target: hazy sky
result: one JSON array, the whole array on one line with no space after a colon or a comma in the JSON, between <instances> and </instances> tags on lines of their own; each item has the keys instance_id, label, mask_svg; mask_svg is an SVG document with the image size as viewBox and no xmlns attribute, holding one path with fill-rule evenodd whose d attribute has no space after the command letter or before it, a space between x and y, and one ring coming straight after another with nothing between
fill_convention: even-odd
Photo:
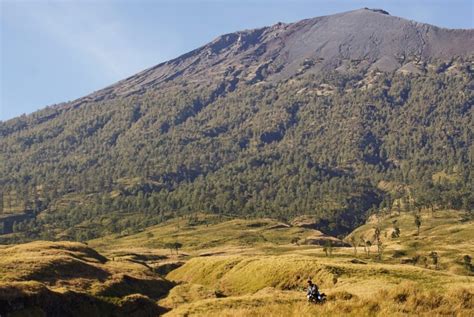
<instances>
[{"instance_id":1,"label":"hazy sky","mask_svg":"<svg viewBox=\"0 0 474 317\"><path fill-rule=\"evenodd\" d=\"M473 28L474 21L473 0L420 0L379 0L375 1L335 0L256 0L252 1L242 0L186 0L163 1L139 0L80 0L76 1L16 0L0 0L0 25L1 29L0 46L0 120L5 120L25 113L29 113L49 105L78 98L161 62L178 56L210 41L221 34L245 29L271 25L277 22L292 22L305 18L331 14L365 7L385 9L393 15L450 28Z\"/></svg>"}]
</instances>

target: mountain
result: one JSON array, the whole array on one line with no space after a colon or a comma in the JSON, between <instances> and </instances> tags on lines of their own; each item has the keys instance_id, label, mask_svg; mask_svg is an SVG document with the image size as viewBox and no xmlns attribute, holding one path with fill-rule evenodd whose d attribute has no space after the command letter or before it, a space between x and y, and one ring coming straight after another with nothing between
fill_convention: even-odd
<instances>
[{"instance_id":1,"label":"mountain","mask_svg":"<svg viewBox=\"0 0 474 317\"><path fill-rule=\"evenodd\" d=\"M451 30L394 17L382 10L361 9L344 13L223 35L206 45L170 61L158 65L75 101L52 106L31 114L0 123L0 165L2 242L43 238L84 240L111 232L129 233L172 217L187 215L200 211L239 216L269 216L287 220L302 215L313 217L316 228L334 235L347 234L375 211L412 205L435 206L472 210L474 203L472 183L472 130L474 30Z\"/></svg>"},{"instance_id":2,"label":"mountain","mask_svg":"<svg viewBox=\"0 0 474 317\"><path fill-rule=\"evenodd\" d=\"M209 82L218 83L224 81L233 89L239 84L267 81L274 82L285 80L303 72L314 73L336 69L343 71L363 71L374 70L391 71L408 68L415 68L421 62L433 59L449 59L456 56L471 56L474 52L472 41L474 34L473 30L458 30L446 29L390 16L386 11L380 10L361 9L334 15L314 18L289 24L279 23L272 26L222 35L210 43L175 59L158 65L80 100L99 100L138 93L174 82L182 78L188 81Z\"/></svg>"}]
</instances>

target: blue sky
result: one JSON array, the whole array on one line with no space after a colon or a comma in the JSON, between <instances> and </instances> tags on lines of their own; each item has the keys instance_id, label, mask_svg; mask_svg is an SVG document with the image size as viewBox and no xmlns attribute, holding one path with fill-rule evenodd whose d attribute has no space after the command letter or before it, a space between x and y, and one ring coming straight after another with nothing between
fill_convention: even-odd
<instances>
[{"instance_id":1,"label":"blue sky","mask_svg":"<svg viewBox=\"0 0 474 317\"><path fill-rule=\"evenodd\" d=\"M252 1L242 0L176 0L172 1L132 0L69 0L57 1L35 0L0 0L0 60L0 120L4 120L40 109L46 106L78 98L161 62L178 56L210 41L221 34L245 29L271 25L277 22L292 22L305 18L331 14L365 7L385 9L393 15L450 28L474 28L473 0L419 0L385 0L369 1L343 0L339 1L329 0L256 0Z\"/></svg>"}]
</instances>

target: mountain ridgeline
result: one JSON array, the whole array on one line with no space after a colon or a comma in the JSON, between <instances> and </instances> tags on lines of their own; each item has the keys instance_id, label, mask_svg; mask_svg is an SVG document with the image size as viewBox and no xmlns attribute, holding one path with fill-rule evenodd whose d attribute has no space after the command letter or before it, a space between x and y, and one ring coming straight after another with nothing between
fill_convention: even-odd
<instances>
[{"instance_id":1,"label":"mountain ridgeline","mask_svg":"<svg viewBox=\"0 0 474 317\"><path fill-rule=\"evenodd\" d=\"M451 30L394 17L382 10L362 9L339 14L223 35L210 43L175 59L158 65L85 97L0 123L0 150L1 220L12 215L27 214L23 221L5 222L0 240L6 243L35 239L68 239L85 240L112 232L128 234L171 217L189 216L201 211L224 215L259 217L266 216L287 220L302 215L314 216L316 228L330 234L343 235L364 222L370 213L395 208L425 207L473 210L473 95L474 30Z\"/></svg>"}]
</instances>

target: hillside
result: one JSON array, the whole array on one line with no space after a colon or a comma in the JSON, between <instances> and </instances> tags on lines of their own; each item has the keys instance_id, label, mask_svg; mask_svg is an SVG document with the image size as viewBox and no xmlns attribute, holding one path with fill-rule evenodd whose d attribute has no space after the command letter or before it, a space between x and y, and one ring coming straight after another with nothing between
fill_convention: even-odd
<instances>
[{"instance_id":1,"label":"hillside","mask_svg":"<svg viewBox=\"0 0 474 317\"><path fill-rule=\"evenodd\" d=\"M139 233L130 235L111 235L89 241L89 245L110 257L118 258L123 257L128 259L131 255L135 258L151 259L164 255L173 257L178 250L180 255L175 258L177 262L196 257L230 256L243 255L249 257L263 255L309 255L321 257L326 256L323 250L330 242L334 256L342 255L345 257L376 258L378 254L377 247L378 243L374 236L375 228L381 228L382 259L384 263L397 264L406 264L434 269L429 253L436 250L438 257L438 269L460 275L473 274L465 267L463 257L474 253L472 241L474 241L473 222L468 213L454 210L438 210L433 212L423 209L419 236L414 220L415 211L372 216L368 222L357 228L344 238L344 242L312 228L307 224L299 222L292 224L284 223L269 219L220 219L211 215L201 214L196 216L170 220L162 224L150 227ZM169 250L168 244L179 242L182 246L177 250ZM398 234L393 236L394 229L398 227ZM417 262L412 261L417 257ZM154 264L160 264L161 260Z\"/></svg>"},{"instance_id":2,"label":"hillside","mask_svg":"<svg viewBox=\"0 0 474 317\"><path fill-rule=\"evenodd\" d=\"M392 262L401 262L416 265L434 267L431 252L436 250L437 262L436 266L457 274L474 274L463 266L464 256L474 254L474 249L471 242L474 241L473 221L468 219L465 214L452 211L438 211L432 213L428 211L421 214L421 222L419 235L416 227L414 213L393 214L379 219L375 217L368 223L354 230L345 240L349 243L353 237L358 247L358 252L364 252L364 241L373 240L375 228L380 227L384 253L390 254ZM393 233L398 228L398 234Z\"/></svg>"},{"instance_id":3,"label":"hillside","mask_svg":"<svg viewBox=\"0 0 474 317\"><path fill-rule=\"evenodd\" d=\"M158 306L155 301L167 294L174 284L164 279L141 264L131 262L115 261L106 258L84 244L68 242L55 243L51 242L39 241L0 249L0 315L5 316L81 316L128 316L139 311L145 316L156 316L167 310Z\"/></svg>"},{"instance_id":4,"label":"hillside","mask_svg":"<svg viewBox=\"0 0 474 317\"><path fill-rule=\"evenodd\" d=\"M357 255L351 246L334 246L327 255L323 248L328 246L302 242L318 234L316 230L266 219L219 219L212 215L199 214L198 218L174 219L134 235L120 237L114 235L89 241L88 245L68 242L38 242L0 247L0 304L8 300L9 305L0 305L0 309L37 316L44 312L51 316L77 315L100 316L156 316L163 313L167 316L294 316L308 315L329 316L339 315L356 316L410 315L469 316L474 309L473 266L463 262L462 255L474 253L473 221L465 219L466 213L452 210L437 210L434 215L424 209L420 236L412 223L413 211L384 216L376 222L384 231L392 228L393 220L397 220L401 235L396 238L382 234L384 247L382 259L377 258L377 243L373 236L374 218L349 235L373 241L369 253L364 252L364 245L359 245ZM309 277L329 296L325 305L311 305L306 302L304 288ZM434 264L431 257L425 262L408 262L404 259L427 256L432 251L439 252L439 265ZM168 250L169 242L180 242L183 246L178 250ZM11 305L12 301L23 306ZM71 307L63 303L75 303Z\"/></svg>"},{"instance_id":5,"label":"hillside","mask_svg":"<svg viewBox=\"0 0 474 317\"><path fill-rule=\"evenodd\" d=\"M345 235L361 224L377 209L398 208L394 201L403 201L406 205L473 210L472 165L472 107L474 99L472 85L473 30L448 30L391 16L380 10L361 9L334 15L224 35L204 46L175 59L156 66L83 98L0 123L0 166L2 243L42 239L85 240L113 233L128 234L179 216L205 212L234 217L270 217L286 222L303 214L315 218L316 228L329 235ZM388 182L396 191L382 187Z\"/></svg>"},{"instance_id":6,"label":"hillside","mask_svg":"<svg viewBox=\"0 0 474 317\"><path fill-rule=\"evenodd\" d=\"M329 257L323 250L323 246L292 242L294 237L312 236L314 229L286 226L264 219L226 221L222 224L202 223L189 226L182 222L178 229L175 222L167 223L130 237L100 239L92 244L97 246L121 250L127 245L142 245L147 248L145 237L151 231L154 238L148 238L149 246L172 239L183 242L183 265L171 271L166 278L181 284L171 290L167 297L159 301L160 305L171 309L166 316L298 316L305 315L334 316L342 313L348 316L385 315L450 315L454 313L467 317L474 308L472 282L472 266L467 270L461 255L473 253L472 220L465 220L466 213L449 210L439 210L432 214L427 209L424 213L419 237L413 235L417 230L412 221L414 211L384 216L377 222L385 230L392 228L394 219L398 221L400 236L394 239L382 234L385 247L381 261L377 259L377 245L372 233L374 224L372 220L357 229L347 237L363 236L365 241L373 241L369 254L365 253L362 245L358 245L359 252L355 256L352 247L334 247ZM310 276L329 297L329 302L321 307L306 304L302 290ZM425 256L434 250L440 255L438 268L433 264L431 257L425 265L421 260L417 263L403 261L406 257ZM247 237L254 242L238 247L220 239L220 235L239 245L239 237ZM208 246L206 241L210 238L206 231L213 233L217 245ZM266 241L254 241L251 237L262 234ZM170 234L172 226L178 235ZM401 249L407 253L400 256ZM239 233L232 230L240 227ZM280 237L276 241L270 237Z\"/></svg>"},{"instance_id":7,"label":"hillside","mask_svg":"<svg viewBox=\"0 0 474 317\"><path fill-rule=\"evenodd\" d=\"M323 245L327 240L331 240L335 243L343 244L343 242L333 237L324 234L317 230L300 226L295 226L270 219L221 219L209 215L201 214L199 215L171 220L159 225L146 228L143 232L130 235L111 235L89 241L89 245L106 252L110 250L127 250L131 253L130 246L138 245L146 249L162 249L167 244L179 241L184 247L188 255L206 255L221 254L224 249L226 254L232 253L241 254L247 251L251 253L257 248L264 248L268 253L273 249L278 253L290 244L307 245Z\"/></svg>"}]
</instances>

